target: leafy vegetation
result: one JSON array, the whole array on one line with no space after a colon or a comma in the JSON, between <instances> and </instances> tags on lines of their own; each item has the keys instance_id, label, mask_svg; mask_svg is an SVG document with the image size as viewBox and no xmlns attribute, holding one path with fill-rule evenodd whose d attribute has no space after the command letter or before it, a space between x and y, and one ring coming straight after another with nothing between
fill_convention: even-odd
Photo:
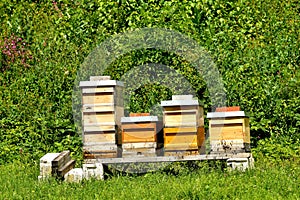
<instances>
[{"instance_id":1,"label":"leafy vegetation","mask_svg":"<svg viewBox=\"0 0 300 200\"><path fill-rule=\"evenodd\" d=\"M0 46L0 164L16 159L26 158L30 160L40 158L44 153L69 149L79 158L81 153L81 141L74 124L72 112L72 93L77 71L84 60L95 47L109 37L122 32L144 27L158 27L179 31L195 40L210 53L223 78L227 99L227 105L238 105L250 115L252 140L255 155L262 153L277 158L290 158L299 157L300 102L299 95L300 74L299 70L300 28L299 4L297 0L279 1L250 1L246 0L229 2L224 0L162 1L153 0L148 2L131 0L110 2L104 1L86 1L82 0L70 1L63 0L53 1L17 1L5 0L0 2ZM126 70L138 65L150 63L161 63L169 66L184 76L192 85L198 97L204 104L206 112L211 110L212 104L206 84L201 77L185 59L171 53L146 49L132 52L115 61L106 73L117 79L121 79ZM160 100L170 97L172 89L153 84L139 88L131 98L130 109L134 111L147 111ZM145 93L150 100L145 101ZM171 75L167 80L172 81Z\"/></svg>"}]
</instances>

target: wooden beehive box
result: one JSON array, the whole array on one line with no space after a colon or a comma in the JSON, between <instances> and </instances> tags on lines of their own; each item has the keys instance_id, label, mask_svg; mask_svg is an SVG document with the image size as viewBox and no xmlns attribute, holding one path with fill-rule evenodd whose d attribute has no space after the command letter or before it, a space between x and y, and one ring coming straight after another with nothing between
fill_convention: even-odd
<instances>
[{"instance_id":1,"label":"wooden beehive box","mask_svg":"<svg viewBox=\"0 0 300 200\"><path fill-rule=\"evenodd\" d=\"M98 158L117 157L117 142L116 138L121 122L121 117L124 116L123 99L123 83L115 80L110 80L110 77L103 77L90 77L90 81L81 81L80 86L82 94L82 114L83 136L83 141L84 157L89 159L94 158Z\"/></svg>"},{"instance_id":2,"label":"wooden beehive box","mask_svg":"<svg viewBox=\"0 0 300 200\"><path fill-rule=\"evenodd\" d=\"M250 152L250 136L249 117L245 116L244 111L230 111L224 110L228 112L217 112L207 113L207 117L209 120L209 134L211 150L212 154L214 152L218 153L219 152Z\"/></svg>"},{"instance_id":3,"label":"wooden beehive box","mask_svg":"<svg viewBox=\"0 0 300 200\"><path fill-rule=\"evenodd\" d=\"M158 120L157 116L152 116L148 113L140 113L138 114L130 114L130 117L121 117L121 124L122 122L121 128L122 130L118 138L119 139L119 143L122 147L122 157L135 156L139 155L146 156L156 156L157 138L157 129L156 125Z\"/></svg>"},{"instance_id":4,"label":"wooden beehive box","mask_svg":"<svg viewBox=\"0 0 300 200\"><path fill-rule=\"evenodd\" d=\"M193 100L192 95L176 95L172 97L172 101L162 101L161 105L163 108L163 118L164 128L163 132L164 136L164 147L165 155L184 155L199 154L199 149L203 154L205 151L205 137L203 111L203 107L199 105L198 100Z\"/></svg>"}]
</instances>

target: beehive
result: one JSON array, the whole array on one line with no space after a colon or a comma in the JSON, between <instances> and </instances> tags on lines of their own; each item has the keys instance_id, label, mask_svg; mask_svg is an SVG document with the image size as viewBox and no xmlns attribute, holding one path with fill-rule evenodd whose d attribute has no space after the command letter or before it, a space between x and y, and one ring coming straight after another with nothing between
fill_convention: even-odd
<instances>
[{"instance_id":1,"label":"beehive","mask_svg":"<svg viewBox=\"0 0 300 200\"><path fill-rule=\"evenodd\" d=\"M205 153L205 144L204 146L205 137L203 111L203 107L199 106L198 100L193 100L192 95L173 95L171 101L162 101L161 105L163 108L163 120L164 128L163 132L164 136L164 155L192 155L201 153Z\"/></svg>"},{"instance_id":2,"label":"beehive","mask_svg":"<svg viewBox=\"0 0 300 200\"><path fill-rule=\"evenodd\" d=\"M94 159L95 158L104 158L117 157L118 153L117 142L116 138L121 122L121 117L124 116L123 99L123 83L115 80L110 80L110 77L102 76L98 77L90 77L90 81L81 81L80 86L82 94L82 112L83 134L83 142L84 158Z\"/></svg>"},{"instance_id":3,"label":"beehive","mask_svg":"<svg viewBox=\"0 0 300 200\"><path fill-rule=\"evenodd\" d=\"M250 135L249 118L245 115L244 111L230 111L228 112L217 112L207 113L207 117L209 120L209 134L211 150L212 153L237 152L250 152Z\"/></svg>"},{"instance_id":4,"label":"beehive","mask_svg":"<svg viewBox=\"0 0 300 200\"><path fill-rule=\"evenodd\" d=\"M152 116L148 113L140 113L138 114L130 114L130 117L122 117L121 120L122 125L121 126L122 130L119 138L119 142L122 148L122 157L141 156L156 156L157 138L157 129L156 124L158 120L157 116Z\"/></svg>"}]
</instances>

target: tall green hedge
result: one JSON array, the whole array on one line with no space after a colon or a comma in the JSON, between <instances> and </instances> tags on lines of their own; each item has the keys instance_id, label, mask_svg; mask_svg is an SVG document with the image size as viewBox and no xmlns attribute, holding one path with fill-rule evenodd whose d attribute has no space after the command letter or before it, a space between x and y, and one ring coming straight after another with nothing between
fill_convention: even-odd
<instances>
[{"instance_id":1,"label":"tall green hedge","mask_svg":"<svg viewBox=\"0 0 300 200\"><path fill-rule=\"evenodd\" d=\"M109 37L122 32L145 27L156 27L174 30L190 37L201 45L211 55L223 78L227 99L227 105L238 105L250 115L253 146L257 146L256 151L268 154L272 151L278 155L294 155L299 151L300 109L300 74L299 70L300 28L299 3L295 0L282 1L238 1L230 2L221 0L183 1L174 0L168 1L153 0L149 1L88 1L80 0L68 1L64 0L56 1L19 1L5 0L0 2L0 59L0 163L22 158L36 159L46 152L70 149L79 157L81 149L81 140L76 131L72 111L72 93L77 71L84 60L94 48ZM204 104L207 113L211 108L211 101L205 82L187 61L171 52L166 52L150 49L146 49L132 52L115 61L105 73L120 80L125 72L133 67L151 62L167 65L181 74L192 84L199 98ZM151 84L138 89L132 97L129 108L133 111L147 111L157 102L172 95L169 89L156 84ZM288 147L293 150L285 152Z\"/></svg>"}]
</instances>

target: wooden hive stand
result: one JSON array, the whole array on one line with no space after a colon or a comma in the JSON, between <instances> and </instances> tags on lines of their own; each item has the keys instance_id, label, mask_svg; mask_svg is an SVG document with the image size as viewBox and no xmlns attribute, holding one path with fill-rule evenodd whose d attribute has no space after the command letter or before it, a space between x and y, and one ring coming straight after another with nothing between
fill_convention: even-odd
<instances>
[{"instance_id":1,"label":"wooden hive stand","mask_svg":"<svg viewBox=\"0 0 300 200\"><path fill-rule=\"evenodd\" d=\"M250 137L249 118L245 115L244 111L240 111L238 107L232 107L223 108L225 107L218 109L215 109L220 112L212 112L207 114L207 118L209 119L209 134L211 150L211 153L237 153L250 152Z\"/></svg>"},{"instance_id":2,"label":"wooden hive stand","mask_svg":"<svg viewBox=\"0 0 300 200\"><path fill-rule=\"evenodd\" d=\"M202 154L205 153L205 133L204 128L203 107L199 105L198 100L193 100L193 95L173 95L171 101L162 101L161 105L163 108L163 121L164 127L163 131L164 137L164 156L181 156Z\"/></svg>"},{"instance_id":3,"label":"wooden hive stand","mask_svg":"<svg viewBox=\"0 0 300 200\"><path fill-rule=\"evenodd\" d=\"M121 117L121 124L122 130L119 138L119 142L122 148L122 157L143 156L156 156L157 138L157 129L156 124L158 120L157 116L150 116L150 113L131 113L129 117Z\"/></svg>"},{"instance_id":4,"label":"wooden hive stand","mask_svg":"<svg viewBox=\"0 0 300 200\"><path fill-rule=\"evenodd\" d=\"M83 143L84 159L109 158L118 157L118 150L116 137L119 130L121 118L124 116L123 97L123 83L115 80L110 80L110 76L92 76L89 81L81 81L80 86L82 94L82 105L83 139Z\"/></svg>"}]
</instances>

